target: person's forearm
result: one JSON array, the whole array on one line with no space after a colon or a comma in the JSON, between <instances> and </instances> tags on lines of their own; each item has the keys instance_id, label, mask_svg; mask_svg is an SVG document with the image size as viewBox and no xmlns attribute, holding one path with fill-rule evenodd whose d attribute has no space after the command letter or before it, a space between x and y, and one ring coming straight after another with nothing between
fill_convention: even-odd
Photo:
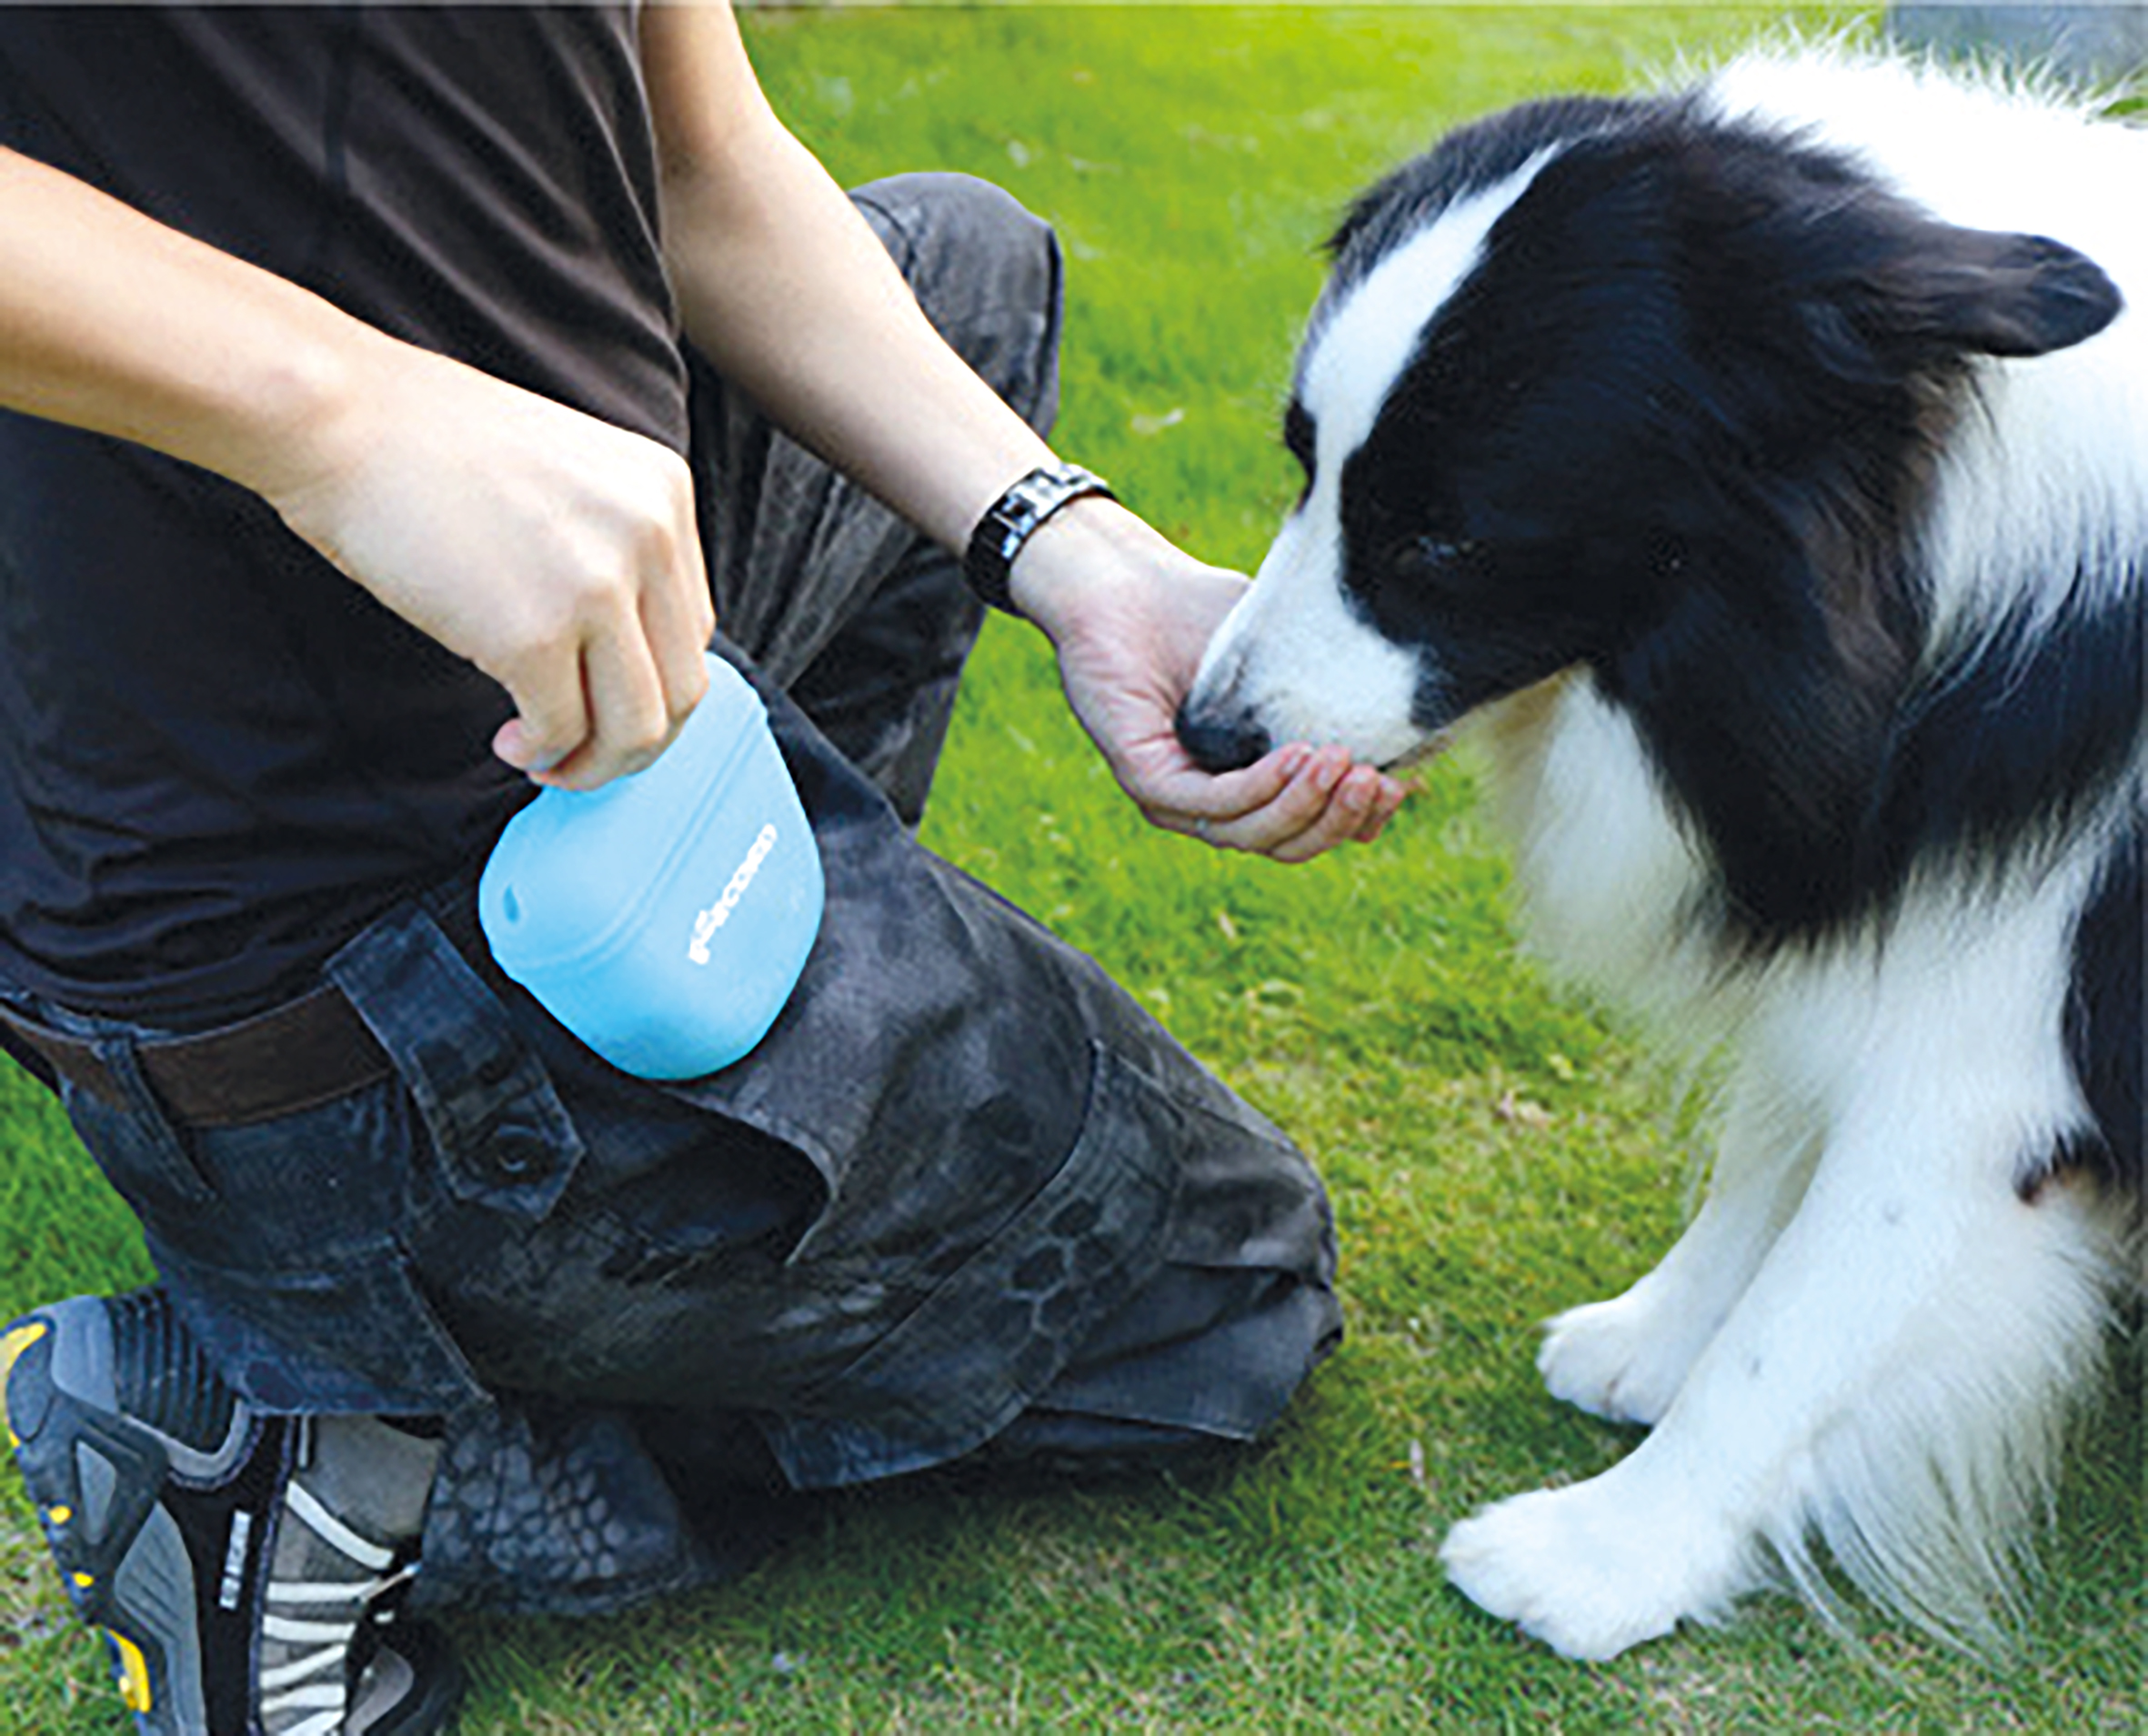
<instances>
[{"instance_id":1,"label":"person's forearm","mask_svg":"<svg viewBox=\"0 0 2148 1736\"><path fill-rule=\"evenodd\" d=\"M698 41L651 59L664 166L666 245L688 334L712 364L786 429L947 547L959 548L985 510L1009 484L1051 456L1044 443L937 336L884 248L819 163L770 115L747 74L721 95L664 100L663 80L680 66L700 75L719 53L736 53L735 42ZM674 27L699 33L728 24L724 15L658 8L645 15L645 34Z\"/></svg>"},{"instance_id":2,"label":"person's forearm","mask_svg":"<svg viewBox=\"0 0 2148 1736\"><path fill-rule=\"evenodd\" d=\"M264 497L292 530L390 609L500 681L517 712L495 740L502 758L547 779L587 788L647 762L669 738L707 685L701 656L713 619L685 462L668 448L376 330L296 285L164 226L66 175L0 152L0 405L139 443L220 474Z\"/></svg>"},{"instance_id":3,"label":"person's forearm","mask_svg":"<svg viewBox=\"0 0 2148 1736\"><path fill-rule=\"evenodd\" d=\"M10 151L0 151L0 401L23 411L139 442L271 494L286 484L329 430L364 353L387 340L298 286L164 226L75 179Z\"/></svg>"},{"instance_id":4,"label":"person's forearm","mask_svg":"<svg viewBox=\"0 0 2148 1736\"><path fill-rule=\"evenodd\" d=\"M662 170L665 242L688 333L714 365L777 422L947 547L960 550L998 496L1051 452L933 332L884 249L828 176L768 109L728 9L699 5L644 8L641 48ZM1172 720L1209 637L1245 581L1199 564L1118 503L1091 495L1054 515L1013 559L1010 598L1054 642L1068 698L1124 787L1153 823L1286 860L1307 859L1347 838L1375 836L1403 794L1372 768L1350 768L1344 752L1289 744L1251 768L1218 778L1201 772L1173 736Z\"/></svg>"},{"instance_id":5,"label":"person's forearm","mask_svg":"<svg viewBox=\"0 0 2148 1736\"><path fill-rule=\"evenodd\" d=\"M758 167L737 180L706 176L667 200L667 229L679 239L672 257L688 332L714 365L788 432L868 488L944 546L959 548L984 511L1009 483L1050 456L1045 445L933 332L884 248L816 161L786 133L772 132L755 141Z\"/></svg>"}]
</instances>

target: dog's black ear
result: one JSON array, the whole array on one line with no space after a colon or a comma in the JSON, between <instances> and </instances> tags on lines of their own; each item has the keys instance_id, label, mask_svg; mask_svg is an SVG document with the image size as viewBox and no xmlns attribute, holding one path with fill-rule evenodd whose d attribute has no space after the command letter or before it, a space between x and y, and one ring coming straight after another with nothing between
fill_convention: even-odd
<instances>
[{"instance_id":1,"label":"dog's black ear","mask_svg":"<svg viewBox=\"0 0 2148 1736\"><path fill-rule=\"evenodd\" d=\"M1853 161L1758 135L1731 132L1679 158L1674 200L1687 227L1681 237L1701 315L1737 348L1736 319L1789 316L1788 329L1811 340L1804 362L1843 382L1874 384L1949 366L1974 355L2027 358L2067 348L2102 332L2123 309L2120 291L2094 260L2044 236L1959 227L1881 186ZM1749 340L1772 348L1764 331Z\"/></svg>"},{"instance_id":2,"label":"dog's black ear","mask_svg":"<svg viewBox=\"0 0 2148 1736\"><path fill-rule=\"evenodd\" d=\"M2014 357L2034 356L2070 347L2099 333L2116 317L2124 304L2118 289L2093 261L2070 246L2041 236L1976 230L1922 219L1906 223L1868 286L1880 300L1879 317L1897 339L1919 346Z\"/></svg>"}]
</instances>

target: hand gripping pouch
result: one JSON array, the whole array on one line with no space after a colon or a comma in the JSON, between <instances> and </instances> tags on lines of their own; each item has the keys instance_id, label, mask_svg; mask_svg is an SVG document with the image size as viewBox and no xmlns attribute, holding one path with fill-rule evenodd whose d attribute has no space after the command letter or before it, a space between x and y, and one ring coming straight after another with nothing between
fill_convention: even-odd
<instances>
[{"instance_id":1,"label":"hand gripping pouch","mask_svg":"<svg viewBox=\"0 0 2148 1736\"><path fill-rule=\"evenodd\" d=\"M681 1079L710 1074L746 1055L768 1031L791 994L819 928L825 890L818 848L758 697L728 663L709 656L710 689L666 752L648 768L589 792L547 789L511 819L488 860L478 888L479 920L498 966L586 1044L616 1067L646 1079Z\"/></svg>"}]
</instances>

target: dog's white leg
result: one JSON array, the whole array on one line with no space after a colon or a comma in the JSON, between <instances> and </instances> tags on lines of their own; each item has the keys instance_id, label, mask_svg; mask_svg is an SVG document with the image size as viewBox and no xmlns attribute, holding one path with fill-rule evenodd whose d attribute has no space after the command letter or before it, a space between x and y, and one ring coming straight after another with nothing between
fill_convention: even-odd
<instances>
[{"instance_id":1,"label":"dog's white leg","mask_svg":"<svg viewBox=\"0 0 2148 1736\"><path fill-rule=\"evenodd\" d=\"M1812 1117L1792 1110L1758 1069L1748 1067L1733 1086L1706 1197L1692 1222L1657 1267L1618 1298L1570 1310L1551 1320L1537 1364L1552 1396L1611 1420L1653 1424L1667 1411L1689 1371L1744 1291L1803 1195L1819 1151L1820 1132Z\"/></svg>"},{"instance_id":2,"label":"dog's white leg","mask_svg":"<svg viewBox=\"0 0 2148 1736\"><path fill-rule=\"evenodd\" d=\"M1441 1554L1452 1578L1470 1597L1571 1656L1605 1659L1686 1619L1711 1621L1767 1578L1766 1544L1805 1574L1807 1540L1816 1531L1866 1589L1943 1627L1978 1631L2023 1525L2043 1493L2064 1395L2094 1360L2103 1310L2091 1202L2061 1185L2024 1204L2009 1185L2015 1147L1988 1148L1982 1189L1972 1199L1939 1197L1907 1185L1902 1149L1857 1141L1830 1149L1802 1207L1651 1436L1622 1463L1588 1483L1505 1500L1454 1529Z\"/></svg>"},{"instance_id":3,"label":"dog's white leg","mask_svg":"<svg viewBox=\"0 0 2148 1736\"><path fill-rule=\"evenodd\" d=\"M1803 1199L1651 1437L1623 1462L1587 1483L1503 1501L1453 1530L1442 1556L1460 1589L1571 1656L1607 1658L1686 1619L1711 1620L1767 1577L1770 1549L1812 1590L1808 1549L1816 1535L1857 1582L1919 1620L1974 1637L1987 1631L2013 1553L2047 1494L2065 1401L2096 1363L2117 1246L2092 1186L2053 1181L2026 1202L2014 1188L2023 1158L2045 1152L2079 1108L2059 1037L2063 988L2044 925L2027 919L2012 935L1896 937L1892 984L1862 983L1867 1018L1838 1020L1842 1040L1831 1133Z\"/></svg>"}]
</instances>

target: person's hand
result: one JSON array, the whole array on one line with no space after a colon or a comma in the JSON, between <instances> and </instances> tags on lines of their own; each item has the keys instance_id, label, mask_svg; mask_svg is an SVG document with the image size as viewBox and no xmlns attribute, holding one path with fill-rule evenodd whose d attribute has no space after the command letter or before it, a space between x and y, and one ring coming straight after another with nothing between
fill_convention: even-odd
<instances>
[{"instance_id":1,"label":"person's hand","mask_svg":"<svg viewBox=\"0 0 2148 1736\"><path fill-rule=\"evenodd\" d=\"M342 411L293 456L288 473L263 490L291 528L388 607L502 683L517 709L493 742L500 758L543 783L586 789L647 765L663 750L708 687L702 654L715 625L686 464L665 447L435 355L386 339Z\"/></svg>"},{"instance_id":2,"label":"person's hand","mask_svg":"<svg viewBox=\"0 0 2148 1736\"><path fill-rule=\"evenodd\" d=\"M1209 639L1248 584L1244 577L1194 561L1111 502L1085 500L1069 505L1037 533L1012 572L1015 601L1053 639L1069 702L1123 788L1152 824L1226 848L1259 853L1287 863L1306 861L1339 844L1376 838L1407 793L1406 785L1371 767L1353 765L1347 748L1287 743L1242 770L1212 776L1194 763L1173 731L1176 710L1190 687Z\"/></svg>"}]
</instances>

